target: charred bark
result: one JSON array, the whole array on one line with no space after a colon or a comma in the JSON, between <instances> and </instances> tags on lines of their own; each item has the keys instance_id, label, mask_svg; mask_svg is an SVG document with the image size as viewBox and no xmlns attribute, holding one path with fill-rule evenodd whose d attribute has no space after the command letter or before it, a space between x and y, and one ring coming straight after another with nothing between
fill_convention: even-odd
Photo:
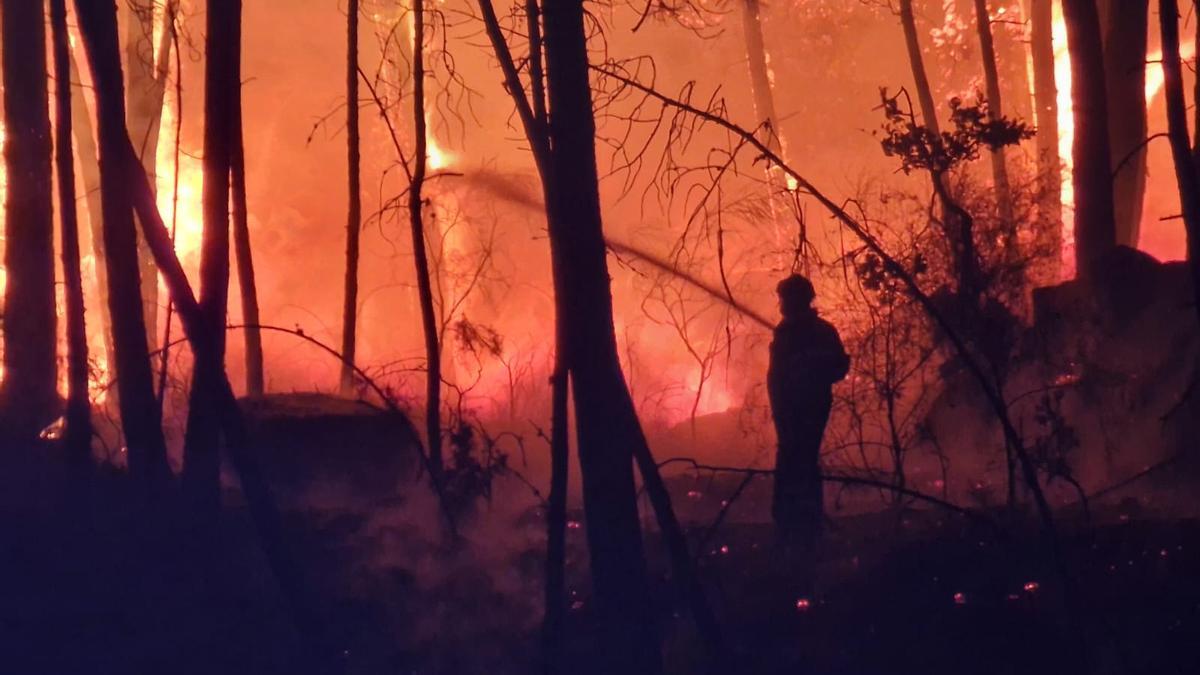
<instances>
[{"instance_id":1,"label":"charred bark","mask_svg":"<svg viewBox=\"0 0 1200 675\"><path fill-rule=\"evenodd\" d=\"M232 51L230 85L231 110L230 185L233 244L239 285L245 348L246 391L249 396L263 395L265 385L264 363L256 280L248 218L241 85L241 19L231 23L235 33L231 38Z\"/></svg>"},{"instance_id":2,"label":"charred bark","mask_svg":"<svg viewBox=\"0 0 1200 675\"><path fill-rule=\"evenodd\" d=\"M225 334L230 268L230 224L229 209L232 132L232 88L236 85L233 42L239 33L235 24L240 20L241 0L211 0L207 12L206 41L203 211L204 217L200 266L200 308L211 349L195 355L184 449L183 488L196 507L204 511L215 512L219 505L219 440L216 392L224 375Z\"/></svg>"},{"instance_id":3,"label":"charred bark","mask_svg":"<svg viewBox=\"0 0 1200 675\"><path fill-rule=\"evenodd\" d=\"M1113 174L1113 195L1116 244L1136 247L1139 236L1147 173L1147 152L1145 146L1148 130L1145 93L1149 0L1108 0L1105 18L1104 45L1105 81L1108 109L1108 128Z\"/></svg>"},{"instance_id":4,"label":"charred bark","mask_svg":"<svg viewBox=\"0 0 1200 675\"><path fill-rule=\"evenodd\" d=\"M1087 281L1101 273L1101 260L1117 244L1111 171L1111 157L1108 130L1108 107L1104 75L1105 67L1098 11L1095 0L1062 0L1063 12L1067 30L1072 72L1072 96L1074 111L1073 173L1075 197L1075 216L1074 221L1076 274Z\"/></svg>"},{"instance_id":5,"label":"charred bark","mask_svg":"<svg viewBox=\"0 0 1200 675\"><path fill-rule=\"evenodd\" d=\"M15 438L34 439L54 417L59 405L56 390L56 332L51 151L51 136L47 98L47 79L43 4L39 2L4 2L0 14L4 91L3 101L7 134L4 157L8 181L5 205L5 269L3 382L0 391L0 409L7 432Z\"/></svg>"},{"instance_id":6,"label":"charred bark","mask_svg":"<svg viewBox=\"0 0 1200 675\"><path fill-rule=\"evenodd\" d=\"M1030 50L1033 69L1036 134L1037 187L1037 239L1050 242L1056 262L1061 255L1062 237L1062 171L1058 148L1058 110L1054 52L1052 36L1053 26L1053 0L1031 0L1030 6L1031 43Z\"/></svg>"},{"instance_id":7,"label":"charred bark","mask_svg":"<svg viewBox=\"0 0 1200 675\"><path fill-rule=\"evenodd\" d=\"M1193 162L1188 136L1186 103L1184 94L1178 23L1179 14L1176 0L1160 0L1160 19L1162 42L1162 64L1164 76L1164 92L1167 106L1168 130L1187 238L1187 258L1192 275L1195 292L1195 311L1200 319L1200 178L1197 174L1197 165Z\"/></svg>"},{"instance_id":8,"label":"charred bark","mask_svg":"<svg viewBox=\"0 0 1200 675\"><path fill-rule=\"evenodd\" d=\"M114 5L77 0L75 5L95 85L105 256L109 284L108 304L113 326L113 338L119 407L126 441L129 468L135 479L153 488L170 477L159 409L154 393L141 300L136 231L128 187L129 176L125 154L128 144L123 97L123 86Z\"/></svg>"},{"instance_id":9,"label":"charred bark","mask_svg":"<svg viewBox=\"0 0 1200 675\"><path fill-rule=\"evenodd\" d=\"M90 466L90 445L92 433L88 387L88 350L85 320L85 307L81 271L80 252L72 142L72 103L69 50L65 0L50 0L50 11L55 88L54 96L56 113L55 145L61 231L61 259L63 271L66 320L68 387L65 442L68 453L84 467Z\"/></svg>"},{"instance_id":10,"label":"charred bark","mask_svg":"<svg viewBox=\"0 0 1200 675\"><path fill-rule=\"evenodd\" d=\"M340 388L343 395L350 395L353 390L353 371L356 358L358 275L361 222L360 149L358 94L358 0L349 0L347 11L347 58L346 81L348 181L347 236L346 240L344 294L341 350L343 362L341 367Z\"/></svg>"},{"instance_id":11,"label":"charred bark","mask_svg":"<svg viewBox=\"0 0 1200 675\"><path fill-rule=\"evenodd\" d=\"M974 0L977 32L979 38L988 104L988 116L991 121L999 120L1003 114L1000 83L994 38L987 0ZM994 147L990 153L992 166L993 182L1000 219L1005 224L1006 246L1015 248L1016 240L1016 224L1013 220L1013 215L1005 147Z\"/></svg>"}]
</instances>

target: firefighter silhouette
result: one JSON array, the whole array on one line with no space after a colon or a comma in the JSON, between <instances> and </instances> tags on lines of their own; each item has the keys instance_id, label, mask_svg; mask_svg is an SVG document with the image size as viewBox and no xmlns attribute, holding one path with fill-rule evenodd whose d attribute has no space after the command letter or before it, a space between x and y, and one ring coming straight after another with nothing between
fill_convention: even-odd
<instances>
[{"instance_id":1,"label":"firefighter silhouette","mask_svg":"<svg viewBox=\"0 0 1200 675\"><path fill-rule=\"evenodd\" d=\"M810 554L819 533L823 512L823 494L819 463L819 451L832 404L832 385L845 377L849 368L849 360L837 331L831 324L820 317L812 304L815 294L812 283L803 276L794 273L777 285L782 319L775 329L771 344L767 383L771 408L778 439L772 512L777 532L788 547L801 549Z\"/></svg>"}]
</instances>

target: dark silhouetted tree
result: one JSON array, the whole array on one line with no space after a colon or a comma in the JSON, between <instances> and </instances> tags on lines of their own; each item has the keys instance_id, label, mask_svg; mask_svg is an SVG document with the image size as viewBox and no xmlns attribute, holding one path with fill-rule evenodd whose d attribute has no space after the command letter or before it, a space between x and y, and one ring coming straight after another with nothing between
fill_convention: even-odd
<instances>
[{"instance_id":1,"label":"dark silhouetted tree","mask_svg":"<svg viewBox=\"0 0 1200 675\"><path fill-rule=\"evenodd\" d=\"M1101 261L1117 244L1114 208L1103 47L1096 0L1062 0L1063 12L1067 30L1072 74L1072 95L1074 114L1073 179L1075 198L1075 216L1074 223L1076 272L1081 278L1090 279L1101 273Z\"/></svg>"},{"instance_id":2,"label":"dark silhouetted tree","mask_svg":"<svg viewBox=\"0 0 1200 675\"><path fill-rule=\"evenodd\" d=\"M231 90L238 85L234 64L236 53L234 45L240 19L240 0L210 0L206 17L206 41L203 211L204 215L200 268L200 307L203 317L202 329L208 332L211 349L195 355L192 385L184 449L183 483L185 489L199 508L213 512L219 504L219 430L217 414L217 390L224 377L225 334L230 268L230 182L233 102Z\"/></svg>"},{"instance_id":3,"label":"dark silhouetted tree","mask_svg":"<svg viewBox=\"0 0 1200 675\"><path fill-rule=\"evenodd\" d=\"M18 438L33 439L54 417L59 404L56 389L56 316L55 312L51 140L47 93L46 51L43 2L0 2L0 15L6 137L4 158L7 174L7 198L5 202L5 267L7 275L3 321L4 335L3 382L0 391L0 410L9 433Z\"/></svg>"},{"instance_id":4,"label":"dark silhouetted tree","mask_svg":"<svg viewBox=\"0 0 1200 675\"><path fill-rule=\"evenodd\" d=\"M425 101L425 83L426 73L424 64L425 38L425 12L422 0L415 0L412 7L413 17L413 50L412 59L414 138L415 148L408 195L411 240L413 248L427 365L426 384L426 432L431 470L439 476L443 469L442 437L440 424L441 362L439 331L434 304L423 217L423 188L427 173L428 158Z\"/></svg>"},{"instance_id":5,"label":"dark silhouetted tree","mask_svg":"<svg viewBox=\"0 0 1200 675\"><path fill-rule=\"evenodd\" d=\"M1147 153L1145 147L1148 130L1145 93L1149 0L1107 0L1103 18L1104 38L1105 81L1108 109L1108 125L1113 176L1113 192L1116 244L1136 247L1139 236L1147 173Z\"/></svg>"},{"instance_id":6,"label":"dark silhouetted tree","mask_svg":"<svg viewBox=\"0 0 1200 675\"><path fill-rule=\"evenodd\" d=\"M70 70L69 39L66 17L66 0L50 0L50 9L55 90L55 159L58 178L61 246L66 322L68 385L65 441L69 453L85 467L89 465L92 430L88 386L88 351L81 266L72 142L72 100Z\"/></svg>"},{"instance_id":7,"label":"dark silhouetted tree","mask_svg":"<svg viewBox=\"0 0 1200 675\"><path fill-rule=\"evenodd\" d=\"M1184 92L1178 26L1179 14L1176 0L1160 0L1160 16L1164 83L1168 120L1168 135L1171 146L1187 238L1187 257L1192 274L1195 297L1199 300L1193 305L1200 318L1200 178L1197 174L1198 166L1193 160L1189 146L1186 103Z\"/></svg>"},{"instance_id":8,"label":"dark silhouetted tree","mask_svg":"<svg viewBox=\"0 0 1200 675\"><path fill-rule=\"evenodd\" d=\"M97 91L96 105L105 260L108 276L108 304L111 318L120 413L128 451L128 463L132 475L153 486L169 478L159 407L154 392L141 299L136 233L126 174L122 171L128 139L125 122L121 68L114 7L78 0L75 5Z\"/></svg>"},{"instance_id":9,"label":"dark silhouetted tree","mask_svg":"<svg viewBox=\"0 0 1200 675\"><path fill-rule=\"evenodd\" d=\"M353 374L356 352L359 245L361 226L360 147L358 93L358 0L349 0L347 8L347 48L346 81L348 182L347 233L345 258L346 262L344 285L342 334L342 363L340 379L340 388L343 395L349 395L353 389Z\"/></svg>"},{"instance_id":10,"label":"dark silhouetted tree","mask_svg":"<svg viewBox=\"0 0 1200 675\"><path fill-rule=\"evenodd\" d=\"M1003 117L1001 89L993 30L987 0L974 0L977 32L979 38L985 81L989 117L993 122ZM1006 233L1009 237L1008 246L1015 246L1016 236L1011 199L1005 147L999 146L990 150L994 186L999 216L1006 225Z\"/></svg>"},{"instance_id":11,"label":"dark silhouetted tree","mask_svg":"<svg viewBox=\"0 0 1200 675\"><path fill-rule=\"evenodd\" d=\"M260 315L248 217L241 86L241 18L231 26L235 32L230 41L234 52L231 61L230 91L231 107L230 187L233 243L241 302L245 348L246 390L249 396L263 395L265 384L263 348L260 327Z\"/></svg>"}]
</instances>

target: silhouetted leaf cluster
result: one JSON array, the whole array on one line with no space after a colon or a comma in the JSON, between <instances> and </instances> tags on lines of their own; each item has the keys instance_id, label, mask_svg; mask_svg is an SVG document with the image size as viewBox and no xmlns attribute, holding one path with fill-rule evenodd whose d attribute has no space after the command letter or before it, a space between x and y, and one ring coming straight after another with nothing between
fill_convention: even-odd
<instances>
[{"instance_id":1,"label":"silhouetted leaf cluster","mask_svg":"<svg viewBox=\"0 0 1200 675\"><path fill-rule=\"evenodd\" d=\"M881 145L886 155L900 158L902 170L907 174L916 169L944 173L960 163L977 159L983 147L995 149L1016 144L1034 135L1034 130L1022 121L1004 117L991 119L986 99L978 92L974 104L967 105L959 96L949 101L952 130L936 133L925 125L918 124L910 105L900 103L903 92L891 97L884 87L880 92L885 119L882 129Z\"/></svg>"}]
</instances>

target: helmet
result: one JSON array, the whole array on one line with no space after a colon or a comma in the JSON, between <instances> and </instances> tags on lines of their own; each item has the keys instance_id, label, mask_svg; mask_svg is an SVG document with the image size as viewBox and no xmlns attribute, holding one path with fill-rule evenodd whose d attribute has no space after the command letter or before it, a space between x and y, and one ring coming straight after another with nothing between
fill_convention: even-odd
<instances>
[{"instance_id":1,"label":"helmet","mask_svg":"<svg viewBox=\"0 0 1200 675\"><path fill-rule=\"evenodd\" d=\"M777 284L776 290L782 302L795 306L806 306L812 303L815 297L815 290L810 280L801 274L793 274Z\"/></svg>"}]
</instances>

